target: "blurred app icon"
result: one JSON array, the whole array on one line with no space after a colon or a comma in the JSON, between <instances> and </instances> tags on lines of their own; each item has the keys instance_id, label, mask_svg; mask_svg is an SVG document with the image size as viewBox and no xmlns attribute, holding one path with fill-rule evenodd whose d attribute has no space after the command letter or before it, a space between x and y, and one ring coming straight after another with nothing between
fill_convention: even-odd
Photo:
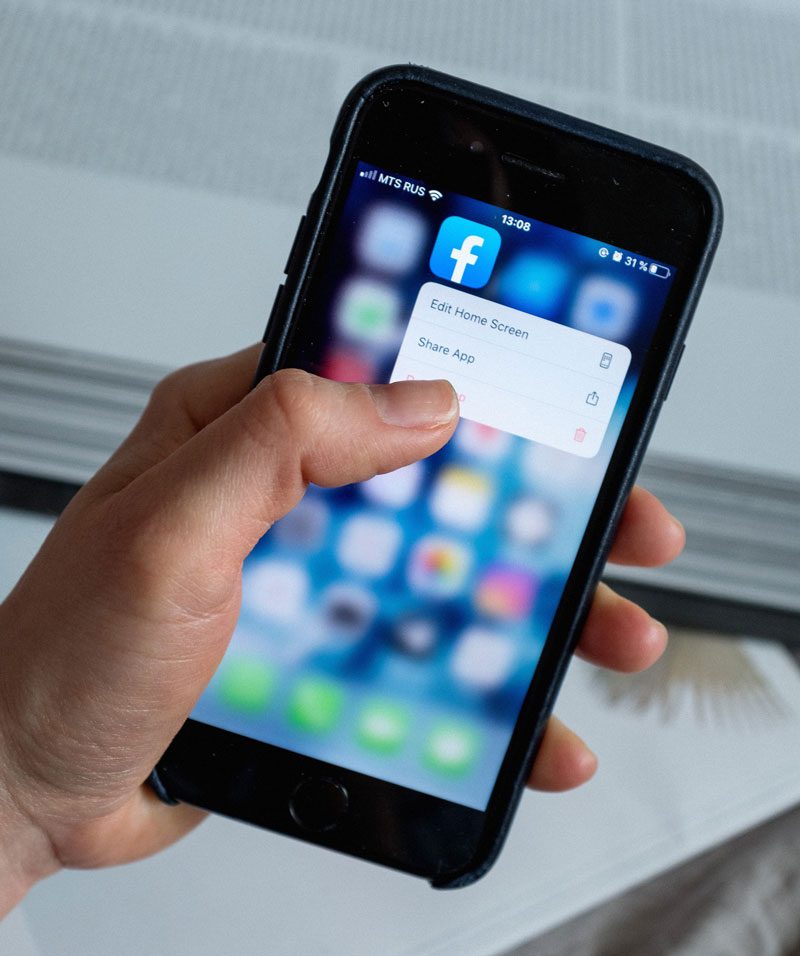
<instances>
[{"instance_id":1,"label":"blurred app icon","mask_svg":"<svg viewBox=\"0 0 800 956\"><path fill-rule=\"evenodd\" d=\"M347 279L339 293L335 308L335 323L338 331L349 339L378 348L388 348L397 342L400 331L399 319L401 304L399 295L392 286L384 282L362 277Z\"/></svg>"},{"instance_id":2,"label":"blurred app icon","mask_svg":"<svg viewBox=\"0 0 800 956\"><path fill-rule=\"evenodd\" d=\"M509 448L513 437L506 432L468 419L462 419L457 428L454 438L456 446L462 453L482 460L495 462L504 456Z\"/></svg>"},{"instance_id":3,"label":"blurred app icon","mask_svg":"<svg viewBox=\"0 0 800 956\"><path fill-rule=\"evenodd\" d=\"M363 637L374 619L377 609L377 602L375 596L363 587L347 582L340 582L329 586L322 595L322 610L324 627L333 638L346 643L355 642Z\"/></svg>"},{"instance_id":4,"label":"blurred app icon","mask_svg":"<svg viewBox=\"0 0 800 956\"><path fill-rule=\"evenodd\" d=\"M366 702L357 718L356 731L357 742L366 749L381 755L389 755L399 752L407 739L410 726L410 716L405 707L388 700L376 699Z\"/></svg>"},{"instance_id":5,"label":"blurred app icon","mask_svg":"<svg viewBox=\"0 0 800 956\"><path fill-rule=\"evenodd\" d=\"M424 473L425 467L421 462L415 462L397 470L376 476L361 484L362 491L366 498L376 504L383 505L390 508L404 508L411 504L417 497Z\"/></svg>"},{"instance_id":6,"label":"blurred app icon","mask_svg":"<svg viewBox=\"0 0 800 956\"><path fill-rule=\"evenodd\" d=\"M325 678L309 676L300 679L292 689L288 703L287 716L290 723L298 729L309 732L320 733L331 730L337 723L341 714L344 702L344 693L340 686Z\"/></svg>"},{"instance_id":7,"label":"blurred app icon","mask_svg":"<svg viewBox=\"0 0 800 956\"><path fill-rule=\"evenodd\" d=\"M479 753L480 739L475 729L463 723L454 721L442 721L433 726L426 740L423 752L423 761L431 770L451 776L463 776L475 765Z\"/></svg>"},{"instance_id":8,"label":"blurred app icon","mask_svg":"<svg viewBox=\"0 0 800 956\"><path fill-rule=\"evenodd\" d=\"M306 551L317 551L323 544L329 521L329 508L320 498L307 495L287 515L276 523L271 532L280 543Z\"/></svg>"},{"instance_id":9,"label":"blurred app icon","mask_svg":"<svg viewBox=\"0 0 800 956\"><path fill-rule=\"evenodd\" d=\"M493 484L488 476L475 470L451 465L441 471L433 487L430 499L431 514L439 521L465 531L474 531L484 526L488 518L493 490Z\"/></svg>"},{"instance_id":10,"label":"blurred app icon","mask_svg":"<svg viewBox=\"0 0 800 956\"><path fill-rule=\"evenodd\" d=\"M571 323L576 329L598 336L616 341L625 340L632 331L637 305L637 295L630 286L622 282L602 276L592 276L584 280L579 287L572 310Z\"/></svg>"},{"instance_id":11,"label":"blurred app icon","mask_svg":"<svg viewBox=\"0 0 800 956\"><path fill-rule=\"evenodd\" d=\"M555 512L553 506L538 497L532 496L523 496L512 502L505 514L505 530L509 538L516 543L525 546L535 546L543 544L551 538L555 527Z\"/></svg>"},{"instance_id":12,"label":"blurred app icon","mask_svg":"<svg viewBox=\"0 0 800 956\"><path fill-rule=\"evenodd\" d=\"M428 535L417 542L410 556L408 576L411 587L421 594L440 597L450 597L462 590L472 562L472 552L464 545L452 539L436 535Z\"/></svg>"},{"instance_id":13,"label":"blurred app icon","mask_svg":"<svg viewBox=\"0 0 800 956\"><path fill-rule=\"evenodd\" d=\"M323 377L336 381L345 382L357 382L372 383L375 379L377 372L376 364L354 350L342 348L330 350L326 356L321 370Z\"/></svg>"},{"instance_id":14,"label":"blurred app icon","mask_svg":"<svg viewBox=\"0 0 800 956\"><path fill-rule=\"evenodd\" d=\"M427 615L412 613L401 617L394 624L391 634L392 644L401 652L411 657L422 658L428 657L435 651L439 638L439 629L434 618Z\"/></svg>"},{"instance_id":15,"label":"blurred app icon","mask_svg":"<svg viewBox=\"0 0 800 956\"><path fill-rule=\"evenodd\" d=\"M502 563L495 563L488 568L479 581L475 595L475 603L478 610L488 616L511 620L518 620L527 616L532 608L538 584L536 577L526 569Z\"/></svg>"},{"instance_id":16,"label":"blurred app icon","mask_svg":"<svg viewBox=\"0 0 800 956\"><path fill-rule=\"evenodd\" d=\"M506 682L515 664L516 652L514 641L504 634L478 627L471 627L460 636L455 646L451 660L451 672L454 678L467 689L488 692L495 690Z\"/></svg>"},{"instance_id":17,"label":"blurred app icon","mask_svg":"<svg viewBox=\"0 0 800 956\"><path fill-rule=\"evenodd\" d=\"M356 252L362 266L397 275L410 271L418 263L426 238L426 224L424 218L416 211L405 206L392 203L378 203L369 207L362 221L356 240Z\"/></svg>"},{"instance_id":18,"label":"blurred app icon","mask_svg":"<svg viewBox=\"0 0 800 956\"><path fill-rule=\"evenodd\" d=\"M217 694L222 703L229 708L243 713L253 715L261 713L266 709L273 694L277 680L277 672L273 666L259 657L251 656L240 656L235 654L224 658L216 679Z\"/></svg>"},{"instance_id":19,"label":"blurred app icon","mask_svg":"<svg viewBox=\"0 0 800 956\"><path fill-rule=\"evenodd\" d=\"M376 578L387 574L395 562L403 538L398 521L380 516L362 513L351 516L344 524L337 546L337 556L343 567L366 576Z\"/></svg>"},{"instance_id":20,"label":"blurred app icon","mask_svg":"<svg viewBox=\"0 0 800 956\"><path fill-rule=\"evenodd\" d=\"M549 319L555 318L562 306L570 277L570 269L564 259L543 253L526 252L518 254L501 274L500 285L500 295L503 302L512 307Z\"/></svg>"},{"instance_id":21,"label":"blurred app icon","mask_svg":"<svg viewBox=\"0 0 800 956\"><path fill-rule=\"evenodd\" d=\"M243 603L247 609L260 616L285 622L295 621L301 616L309 593L309 581L307 573L300 565L294 562L280 559L257 560L247 563L243 581Z\"/></svg>"}]
</instances>

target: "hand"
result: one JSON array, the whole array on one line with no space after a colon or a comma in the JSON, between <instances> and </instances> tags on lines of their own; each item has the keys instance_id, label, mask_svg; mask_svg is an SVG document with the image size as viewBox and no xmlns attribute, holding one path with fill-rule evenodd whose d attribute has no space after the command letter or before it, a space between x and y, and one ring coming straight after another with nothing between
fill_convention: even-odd
<instances>
[{"instance_id":1,"label":"hand","mask_svg":"<svg viewBox=\"0 0 800 956\"><path fill-rule=\"evenodd\" d=\"M231 357L182 369L160 383L135 429L109 461L70 503L14 591L0 607L0 877L0 911L13 905L36 880L62 866L91 867L121 863L151 854L188 832L205 814L189 806L167 807L142 783L193 707L224 654L239 612L241 563L266 530L297 503L309 482L328 487L363 480L434 453L450 438L458 418L458 404L450 384L414 382L372 387L333 383L292 370L276 373L249 392L258 349L248 349ZM580 654L599 665L635 671L654 662L664 648L667 633L642 610L600 586L581 640ZM656 564L676 556L683 542L682 529L653 497L638 489L629 500L611 557L625 563ZM544 789L564 789L582 783L594 772L595 758L569 730L553 719L548 729L530 783Z\"/></svg>"}]
</instances>

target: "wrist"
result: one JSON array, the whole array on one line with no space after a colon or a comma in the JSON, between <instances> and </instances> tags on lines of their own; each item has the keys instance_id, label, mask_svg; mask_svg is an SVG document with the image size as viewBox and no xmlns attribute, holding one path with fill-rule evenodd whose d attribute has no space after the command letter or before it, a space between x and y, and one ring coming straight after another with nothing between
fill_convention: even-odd
<instances>
[{"instance_id":1,"label":"wrist","mask_svg":"<svg viewBox=\"0 0 800 956\"><path fill-rule=\"evenodd\" d=\"M47 834L18 806L8 787L5 779L0 778L0 919L16 905L38 881L58 870L59 865Z\"/></svg>"},{"instance_id":2,"label":"wrist","mask_svg":"<svg viewBox=\"0 0 800 956\"><path fill-rule=\"evenodd\" d=\"M15 729L15 720L8 706L10 698L9 689L0 682L0 919L16 905L38 881L58 870L60 866L47 832L38 825L23 796L25 788L15 757L12 735ZM0 602L0 633L7 635L11 632L8 602Z\"/></svg>"}]
</instances>

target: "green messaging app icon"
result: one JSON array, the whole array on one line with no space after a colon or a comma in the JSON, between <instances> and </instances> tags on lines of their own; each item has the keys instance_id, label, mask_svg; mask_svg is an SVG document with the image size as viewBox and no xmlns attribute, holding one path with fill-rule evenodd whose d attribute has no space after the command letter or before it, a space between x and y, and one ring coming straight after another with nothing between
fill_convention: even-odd
<instances>
[{"instance_id":1,"label":"green messaging app icon","mask_svg":"<svg viewBox=\"0 0 800 956\"><path fill-rule=\"evenodd\" d=\"M319 677L306 677L299 680L292 690L288 706L287 716L290 723L298 729L309 732L321 733L332 729L339 719L344 701L343 691L336 683Z\"/></svg>"},{"instance_id":2,"label":"green messaging app icon","mask_svg":"<svg viewBox=\"0 0 800 956\"><path fill-rule=\"evenodd\" d=\"M258 657L233 656L230 660L224 660L217 681L217 690L219 698L226 707L242 713L254 715L264 711L272 698L276 683L276 673L274 667Z\"/></svg>"},{"instance_id":3,"label":"green messaging app icon","mask_svg":"<svg viewBox=\"0 0 800 956\"><path fill-rule=\"evenodd\" d=\"M475 730L461 723L453 721L445 721L437 724L432 728L427 738L423 754L423 761L425 765L436 772L450 776L463 776L473 767L478 757L479 739Z\"/></svg>"},{"instance_id":4,"label":"green messaging app icon","mask_svg":"<svg viewBox=\"0 0 800 956\"><path fill-rule=\"evenodd\" d=\"M365 749L378 754L387 755L398 753L407 739L410 723L408 711L394 702L383 699L373 699L365 704L358 717L356 736L359 744Z\"/></svg>"}]
</instances>

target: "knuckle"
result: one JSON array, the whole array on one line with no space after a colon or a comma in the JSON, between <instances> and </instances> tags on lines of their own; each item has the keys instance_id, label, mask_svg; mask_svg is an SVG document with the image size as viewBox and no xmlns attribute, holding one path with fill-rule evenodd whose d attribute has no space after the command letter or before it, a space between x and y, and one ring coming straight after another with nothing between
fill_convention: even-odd
<instances>
[{"instance_id":1,"label":"knuckle","mask_svg":"<svg viewBox=\"0 0 800 956\"><path fill-rule=\"evenodd\" d=\"M263 380L235 410L237 429L254 451L257 460L262 461L266 472L259 494L264 513L270 522L282 516L300 499L306 484L304 465L309 447L313 446L312 423L318 404L318 379L308 373L293 368L275 372Z\"/></svg>"},{"instance_id":2,"label":"knuckle","mask_svg":"<svg viewBox=\"0 0 800 956\"><path fill-rule=\"evenodd\" d=\"M285 369L277 372L268 379L269 384L273 399L288 411L302 410L314 400L314 394L317 390L316 381L313 376L306 372L298 369Z\"/></svg>"},{"instance_id":3,"label":"knuckle","mask_svg":"<svg viewBox=\"0 0 800 956\"><path fill-rule=\"evenodd\" d=\"M195 373L195 366L188 366L173 371L160 380L153 389L148 403L151 409L160 410L173 407L185 393L189 384L193 380Z\"/></svg>"},{"instance_id":4,"label":"knuckle","mask_svg":"<svg viewBox=\"0 0 800 956\"><path fill-rule=\"evenodd\" d=\"M262 400L268 407L265 411L271 418L274 414L280 419L279 424L283 426L291 436L297 436L305 432L319 414L319 380L308 373L297 369L285 369L275 373L265 380L266 387L261 393Z\"/></svg>"}]
</instances>

